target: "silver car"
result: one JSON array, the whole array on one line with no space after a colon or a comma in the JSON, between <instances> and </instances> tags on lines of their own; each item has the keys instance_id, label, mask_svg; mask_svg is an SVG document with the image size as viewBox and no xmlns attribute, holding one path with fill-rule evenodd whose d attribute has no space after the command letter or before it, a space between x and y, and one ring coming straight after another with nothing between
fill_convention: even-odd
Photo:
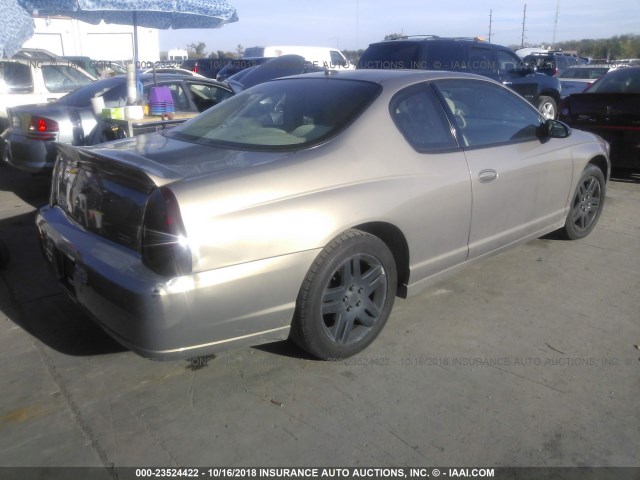
<instances>
[{"instance_id":1,"label":"silver car","mask_svg":"<svg viewBox=\"0 0 640 480\"><path fill-rule=\"evenodd\" d=\"M609 172L608 144L598 137L543 118L526 100L492 80L469 74L447 72L360 70L289 77L254 86L172 130L85 148L60 145L49 205L38 211L37 224L45 257L59 281L115 339L137 353L151 358L191 357L242 344L256 344L289 338L321 359L344 358L361 351L376 338L390 315L395 297L416 294L441 275L512 246L557 230L570 239L583 238L593 229L602 211Z\"/></svg>"},{"instance_id":2,"label":"silver car","mask_svg":"<svg viewBox=\"0 0 640 480\"><path fill-rule=\"evenodd\" d=\"M102 97L107 108L127 105L126 76L118 76L93 82L49 103L17 106L9 109L9 128L1 134L6 143L4 161L16 168L28 172L42 174L51 174L57 153L55 146L55 142L83 145L98 122L91 105L91 98ZM191 75L157 74L155 80L152 74L144 74L139 77L143 87L143 95L147 97L152 86L157 85L169 88L174 99L176 112L196 114L233 95L231 88L215 80L195 77Z\"/></svg>"}]
</instances>

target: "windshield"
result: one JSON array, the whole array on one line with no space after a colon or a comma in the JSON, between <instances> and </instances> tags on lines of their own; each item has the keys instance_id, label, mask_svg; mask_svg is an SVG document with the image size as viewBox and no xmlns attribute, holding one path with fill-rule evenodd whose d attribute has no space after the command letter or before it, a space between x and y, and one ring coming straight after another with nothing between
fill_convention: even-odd
<instances>
[{"instance_id":1,"label":"windshield","mask_svg":"<svg viewBox=\"0 0 640 480\"><path fill-rule=\"evenodd\" d=\"M590 93L640 93L640 68L630 67L623 67L604 76L598 81L591 86L587 92Z\"/></svg>"},{"instance_id":2,"label":"windshield","mask_svg":"<svg viewBox=\"0 0 640 480\"><path fill-rule=\"evenodd\" d=\"M377 84L368 82L315 77L280 80L259 85L226 101L167 133L169 137L192 142L242 149L262 151L296 149L317 144L335 135L349 125L377 96L382 88Z\"/></svg>"}]
</instances>

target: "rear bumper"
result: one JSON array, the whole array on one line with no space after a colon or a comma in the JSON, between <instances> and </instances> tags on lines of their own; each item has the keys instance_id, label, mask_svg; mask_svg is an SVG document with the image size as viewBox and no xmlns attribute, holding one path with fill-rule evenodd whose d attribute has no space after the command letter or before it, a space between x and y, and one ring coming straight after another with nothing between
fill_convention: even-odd
<instances>
[{"instance_id":1,"label":"rear bumper","mask_svg":"<svg viewBox=\"0 0 640 480\"><path fill-rule=\"evenodd\" d=\"M5 146L6 150L5 161L15 168L32 173L38 173L51 174L56 160L57 152L53 141L45 141L31 140L19 135L10 134L5 136L6 140Z\"/></svg>"},{"instance_id":2,"label":"rear bumper","mask_svg":"<svg viewBox=\"0 0 640 480\"><path fill-rule=\"evenodd\" d=\"M58 280L107 332L126 347L145 357L157 359L182 358L214 353L232 346L258 344L287 339L299 288L308 269L319 252L315 250L261 260L175 278L162 277L144 266L138 253L79 228L59 207L45 207L38 213L36 221L44 254L48 264Z\"/></svg>"}]
</instances>

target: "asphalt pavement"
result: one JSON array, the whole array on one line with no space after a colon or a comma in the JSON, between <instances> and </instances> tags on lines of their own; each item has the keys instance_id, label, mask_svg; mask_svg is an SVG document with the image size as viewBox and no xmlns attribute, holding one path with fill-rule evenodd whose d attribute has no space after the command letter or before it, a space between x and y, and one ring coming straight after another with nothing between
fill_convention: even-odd
<instances>
[{"instance_id":1,"label":"asphalt pavement","mask_svg":"<svg viewBox=\"0 0 640 480\"><path fill-rule=\"evenodd\" d=\"M397 301L389 322L379 338L359 356L339 362L318 362L287 342L228 351L214 357L167 362L145 360L119 346L105 334L61 290L46 269L37 244L34 216L37 207L47 202L48 180L0 166L0 236L12 256L0 275L0 466L410 466L429 465L470 466L640 466L640 330L638 293L640 289L640 175L626 175L611 182L601 220L591 236L575 242L547 238L535 240L459 272L413 298Z\"/></svg>"}]
</instances>

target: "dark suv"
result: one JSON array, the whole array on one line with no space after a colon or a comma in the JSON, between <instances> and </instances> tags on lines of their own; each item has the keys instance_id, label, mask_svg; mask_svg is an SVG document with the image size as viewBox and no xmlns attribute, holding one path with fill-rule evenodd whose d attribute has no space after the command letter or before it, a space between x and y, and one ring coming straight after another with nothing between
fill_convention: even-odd
<instances>
[{"instance_id":1,"label":"dark suv","mask_svg":"<svg viewBox=\"0 0 640 480\"><path fill-rule=\"evenodd\" d=\"M557 118L557 106L560 100L560 84L559 79L535 72L532 68L526 67L513 51L505 47L470 38L443 38L435 36L420 36L418 37L404 37L372 44L365 50L358 63L357 68L382 69L412 69L464 71L489 77L508 86L520 94L535 106L547 118Z\"/></svg>"}]
</instances>

